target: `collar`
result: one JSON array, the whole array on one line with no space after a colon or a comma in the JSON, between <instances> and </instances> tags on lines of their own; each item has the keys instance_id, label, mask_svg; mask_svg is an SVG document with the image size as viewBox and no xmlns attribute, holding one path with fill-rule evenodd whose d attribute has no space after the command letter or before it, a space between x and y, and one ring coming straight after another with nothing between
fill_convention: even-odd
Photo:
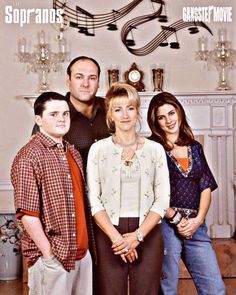
<instances>
[{"instance_id":1,"label":"collar","mask_svg":"<svg viewBox=\"0 0 236 295\"><path fill-rule=\"evenodd\" d=\"M95 97L95 100L93 110L92 117L88 120L91 120L92 121L95 117L97 113L97 112L102 111L100 112L105 112L105 101L103 102L104 99L100 97ZM86 118L81 112L77 111L73 104L71 102L69 98L70 94L69 91L66 95L67 99L68 97L68 102L69 106L71 119L72 119L76 116L78 116L78 115L83 117Z\"/></svg>"},{"instance_id":2,"label":"collar","mask_svg":"<svg viewBox=\"0 0 236 295\"><path fill-rule=\"evenodd\" d=\"M62 148L66 147L66 149L70 147L71 146L67 141L63 139L62 143L58 143L56 142L52 139L43 133L39 131L34 136L32 140L39 141L46 147L50 148L55 147Z\"/></svg>"}]
</instances>

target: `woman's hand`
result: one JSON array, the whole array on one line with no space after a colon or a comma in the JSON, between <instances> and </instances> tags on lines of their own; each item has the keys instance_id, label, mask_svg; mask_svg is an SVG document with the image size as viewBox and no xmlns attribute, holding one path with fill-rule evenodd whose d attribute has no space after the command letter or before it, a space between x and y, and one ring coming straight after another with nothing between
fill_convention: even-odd
<instances>
[{"instance_id":1,"label":"woman's hand","mask_svg":"<svg viewBox=\"0 0 236 295\"><path fill-rule=\"evenodd\" d=\"M135 250L135 249L140 243L137 239L135 232L133 232L129 233L123 234L122 239L123 237L123 242L118 245L115 242L112 246L112 248L114 252L114 254L119 255L124 254L128 254L130 250L131 251Z\"/></svg>"},{"instance_id":2,"label":"woman's hand","mask_svg":"<svg viewBox=\"0 0 236 295\"><path fill-rule=\"evenodd\" d=\"M119 255L126 254L129 252L128 244L127 243L123 237L124 236L120 235L113 241L112 242L112 249L114 253L115 254ZM125 261L123 258L122 259Z\"/></svg>"},{"instance_id":3,"label":"woman's hand","mask_svg":"<svg viewBox=\"0 0 236 295\"><path fill-rule=\"evenodd\" d=\"M192 238L193 235L202 223L197 217L196 218L192 218L188 219L183 218L180 223L179 223L177 227L178 233L184 237L184 238L188 239Z\"/></svg>"},{"instance_id":4,"label":"woman's hand","mask_svg":"<svg viewBox=\"0 0 236 295\"><path fill-rule=\"evenodd\" d=\"M122 254L120 255L122 260L126 263L127 263L127 260L131 263L136 260L138 259L138 254L136 250L137 249L135 249L130 251L126 254Z\"/></svg>"}]
</instances>

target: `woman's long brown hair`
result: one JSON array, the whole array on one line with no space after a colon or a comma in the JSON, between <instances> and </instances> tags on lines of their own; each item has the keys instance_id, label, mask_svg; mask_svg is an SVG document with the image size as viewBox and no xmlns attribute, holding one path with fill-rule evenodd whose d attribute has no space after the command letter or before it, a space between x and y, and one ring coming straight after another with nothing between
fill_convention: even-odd
<instances>
[{"instance_id":1,"label":"woman's long brown hair","mask_svg":"<svg viewBox=\"0 0 236 295\"><path fill-rule=\"evenodd\" d=\"M147 120L152 133L150 139L154 140L160 143L164 146L165 150L169 150L173 149L173 143L169 142L165 133L160 127L158 122L157 115L158 108L165 104L169 104L173 106L176 110L178 114L180 122L180 128L179 137L175 143L180 146L191 145L194 140L194 136L190 127L187 121L186 115L182 105L176 98L175 96L170 93L166 92L161 92L153 97L149 105Z\"/></svg>"}]
</instances>

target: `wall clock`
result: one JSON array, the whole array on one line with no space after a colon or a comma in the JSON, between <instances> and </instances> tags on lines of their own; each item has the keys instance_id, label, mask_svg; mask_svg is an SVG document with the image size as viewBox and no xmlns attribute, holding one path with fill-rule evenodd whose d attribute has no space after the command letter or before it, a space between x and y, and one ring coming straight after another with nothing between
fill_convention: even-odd
<instances>
[{"instance_id":1,"label":"wall clock","mask_svg":"<svg viewBox=\"0 0 236 295\"><path fill-rule=\"evenodd\" d=\"M143 71L139 70L136 64L137 63L133 63L130 68L130 69L125 72L124 74L125 82L130 85L136 88L136 90L142 92L140 91L145 91L145 87L143 82L142 82L144 74L143 75Z\"/></svg>"}]
</instances>

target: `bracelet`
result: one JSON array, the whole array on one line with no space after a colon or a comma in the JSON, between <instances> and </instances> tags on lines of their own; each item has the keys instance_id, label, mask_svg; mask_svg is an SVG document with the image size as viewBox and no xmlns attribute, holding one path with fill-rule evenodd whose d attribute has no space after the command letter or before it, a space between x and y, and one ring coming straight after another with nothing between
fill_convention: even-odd
<instances>
[{"instance_id":1,"label":"bracelet","mask_svg":"<svg viewBox=\"0 0 236 295\"><path fill-rule=\"evenodd\" d=\"M172 218L170 219L170 223L176 225L176 226L180 223L183 218L180 212L176 211L176 212Z\"/></svg>"},{"instance_id":2,"label":"bracelet","mask_svg":"<svg viewBox=\"0 0 236 295\"><path fill-rule=\"evenodd\" d=\"M178 211L175 211L174 215L168 220L173 220L178 213Z\"/></svg>"},{"instance_id":3,"label":"bracelet","mask_svg":"<svg viewBox=\"0 0 236 295\"><path fill-rule=\"evenodd\" d=\"M142 233L141 233L139 229L138 229L136 230L135 231L136 237L139 242L144 242L144 237Z\"/></svg>"}]
</instances>

